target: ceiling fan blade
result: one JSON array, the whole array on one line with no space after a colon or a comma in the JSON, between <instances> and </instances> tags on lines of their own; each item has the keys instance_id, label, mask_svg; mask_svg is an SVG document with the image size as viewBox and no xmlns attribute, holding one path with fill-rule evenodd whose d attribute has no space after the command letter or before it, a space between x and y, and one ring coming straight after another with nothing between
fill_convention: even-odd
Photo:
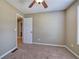
<instances>
[{"instance_id":1,"label":"ceiling fan blade","mask_svg":"<svg viewBox=\"0 0 79 59\"><path fill-rule=\"evenodd\" d=\"M48 6L44 0L42 3L42 4L44 7L45 8L49 7Z\"/></svg>"},{"instance_id":2,"label":"ceiling fan blade","mask_svg":"<svg viewBox=\"0 0 79 59\"><path fill-rule=\"evenodd\" d=\"M29 9L30 8L34 5L36 1L35 0L29 5Z\"/></svg>"}]
</instances>

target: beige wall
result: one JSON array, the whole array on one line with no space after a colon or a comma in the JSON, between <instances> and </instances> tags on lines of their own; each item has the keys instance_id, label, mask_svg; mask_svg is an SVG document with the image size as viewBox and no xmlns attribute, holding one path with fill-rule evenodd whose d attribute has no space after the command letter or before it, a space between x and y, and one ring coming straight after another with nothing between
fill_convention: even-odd
<instances>
[{"instance_id":1,"label":"beige wall","mask_svg":"<svg viewBox=\"0 0 79 59\"><path fill-rule=\"evenodd\" d=\"M16 31L13 29L15 29L17 24L15 23L17 23L16 20L17 22L16 17L16 13L18 13L20 12L16 12L18 11L6 2L4 1L6 0L0 0L0 56L7 52L13 48L16 47ZM21 14L22 13L20 13L20 14Z\"/></svg>"},{"instance_id":2,"label":"beige wall","mask_svg":"<svg viewBox=\"0 0 79 59\"><path fill-rule=\"evenodd\" d=\"M64 28L65 30L65 24L64 19L65 21L64 16L64 12L62 11L58 11L60 12L56 12L42 13L29 15L25 15L25 18L30 17L34 18L33 19L33 42L41 43L54 44L64 44L65 37L64 36L65 32ZM40 39L40 40L39 41L39 39Z\"/></svg>"},{"instance_id":3,"label":"beige wall","mask_svg":"<svg viewBox=\"0 0 79 59\"><path fill-rule=\"evenodd\" d=\"M66 23L66 31L67 29L66 33L67 31L66 37L67 37L66 41L66 45L79 55L79 45L77 43L77 6L79 5L79 1L76 3L68 9L67 8L66 15L66 21L67 25ZM78 17L79 17L79 16L78 15Z\"/></svg>"}]
</instances>

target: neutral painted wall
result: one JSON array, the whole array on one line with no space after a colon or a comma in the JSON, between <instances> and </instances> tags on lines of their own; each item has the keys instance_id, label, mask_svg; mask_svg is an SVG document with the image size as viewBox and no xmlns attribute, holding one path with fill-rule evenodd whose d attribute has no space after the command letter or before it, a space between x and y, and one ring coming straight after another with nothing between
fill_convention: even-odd
<instances>
[{"instance_id":1,"label":"neutral painted wall","mask_svg":"<svg viewBox=\"0 0 79 59\"><path fill-rule=\"evenodd\" d=\"M32 17L33 19L33 42L41 43L52 44L64 44L65 36L64 38L65 32L65 23L64 19L65 21L64 16L64 12L62 11L58 12L54 12L42 13L29 15L25 15L25 18Z\"/></svg>"},{"instance_id":2,"label":"neutral painted wall","mask_svg":"<svg viewBox=\"0 0 79 59\"><path fill-rule=\"evenodd\" d=\"M66 14L66 24L67 22L66 27L66 33L67 31L66 37L67 37L66 41L66 45L75 52L79 55L79 45L77 43L77 6L79 5L79 1L77 2L70 7L71 8L67 9ZM78 15L78 17L79 17L79 16Z\"/></svg>"},{"instance_id":3,"label":"neutral painted wall","mask_svg":"<svg viewBox=\"0 0 79 59\"><path fill-rule=\"evenodd\" d=\"M17 22L16 17L16 13L18 13L17 10L6 2L4 1L6 0L0 0L0 56L7 52L13 48L16 47L16 33L15 29L17 25L16 22L17 24L16 20Z\"/></svg>"}]
</instances>

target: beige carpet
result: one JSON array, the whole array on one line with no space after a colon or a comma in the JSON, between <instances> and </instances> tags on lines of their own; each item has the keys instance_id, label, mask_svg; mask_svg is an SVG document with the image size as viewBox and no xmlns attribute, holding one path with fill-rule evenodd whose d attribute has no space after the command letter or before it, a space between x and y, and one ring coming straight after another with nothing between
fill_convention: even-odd
<instances>
[{"instance_id":1,"label":"beige carpet","mask_svg":"<svg viewBox=\"0 0 79 59\"><path fill-rule=\"evenodd\" d=\"M27 44L28 45L24 44L22 48L20 48L16 51L13 53L11 53L3 58L4 59L78 59L73 55L69 52L69 51L64 48L58 47L47 46L41 45L33 45L35 44L31 45Z\"/></svg>"}]
</instances>

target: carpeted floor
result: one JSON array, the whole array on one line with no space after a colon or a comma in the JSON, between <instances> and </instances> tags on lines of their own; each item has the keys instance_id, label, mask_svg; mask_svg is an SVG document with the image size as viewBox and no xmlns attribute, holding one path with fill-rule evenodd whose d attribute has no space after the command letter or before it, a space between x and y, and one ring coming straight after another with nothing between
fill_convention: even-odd
<instances>
[{"instance_id":1,"label":"carpeted floor","mask_svg":"<svg viewBox=\"0 0 79 59\"><path fill-rule=\"evenodd\" d=\"M72 55L69 51L64 48L58 47L47 46L41 45L33 45L35 44L31 45L27 44L28 45L24 44L23 46L13 53L11 53L3 58L4 59L78 59L73 55Z\"/></svg>"}]
</instances>

